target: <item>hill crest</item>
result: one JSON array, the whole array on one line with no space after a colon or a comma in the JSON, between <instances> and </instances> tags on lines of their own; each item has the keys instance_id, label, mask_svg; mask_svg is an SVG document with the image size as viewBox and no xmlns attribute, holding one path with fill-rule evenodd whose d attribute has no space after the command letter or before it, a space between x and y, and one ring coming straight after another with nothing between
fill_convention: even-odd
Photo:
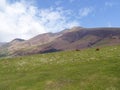
<instances>
[{"instance_id":1,"label":"hill crest","mask_svg":"<svg viewBox=\"0 0 120 90\"><path fill-rule=\"evenodd\" d=\"M120 43L120 28L108 28L104 27L100 28L90 28L76 27L72 27L74 28L64 30L60 32L56 33L47 33L38 35L28 40L16 39L9 43L9 45L6 45L7 51L10 55L26 55L30 54L43 53L59 51L71 50L80 49L88 48L93 47L105 46L108 45L108 46L115 45L119 45Z\"/></svg>"}]
</instances>

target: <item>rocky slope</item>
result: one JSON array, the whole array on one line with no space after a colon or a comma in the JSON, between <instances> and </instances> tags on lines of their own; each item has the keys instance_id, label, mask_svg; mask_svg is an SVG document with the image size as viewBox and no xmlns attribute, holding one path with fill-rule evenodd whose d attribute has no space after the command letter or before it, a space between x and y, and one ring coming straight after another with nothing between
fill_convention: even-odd
<instances>
[{"instance_id":1,"label":"rocky slope","mask_svg":"<svg viewBox=\"0 0 120 90\"><path fill-rule=\"evenodd\" d=\"M54 33L49 33L41 34L37 36L25 41L26 40L16 39L10 42L5 45L4 44L4 48L8 54L9 55L26 55L30 54L43 53L59 51L68 50L81 49L85 48L94 47L110 45L119 45L120 43L120 28L87 28L77 27L73 27L73 28L61 31L62 32ZM3 46L1 50L0 48L0 51L3 51Z\"/></svg>"}]
</instances>

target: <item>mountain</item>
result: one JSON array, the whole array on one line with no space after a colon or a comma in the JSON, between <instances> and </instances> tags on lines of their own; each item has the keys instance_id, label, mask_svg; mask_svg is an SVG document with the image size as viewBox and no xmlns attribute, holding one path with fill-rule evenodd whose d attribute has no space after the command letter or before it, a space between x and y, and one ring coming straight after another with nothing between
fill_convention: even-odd
<instances>
[{"instance_id":1,"label":"mountain","mask_svg":"<svg viewBox=\"0 0 120 90\"><path fill-rule=\"evenodd\" d=\"M6 43L0 42L0 47Z\"/></svg>"},{"instance_id":2,"label":"mountain","mask_svg":"<svg viewBox=\"0 0 120 90\"><path fill-rule=\"evenodd\" d=\"M119 45L120 43L120 28L90 28L76 27L72 27L74 28L64 30L60 32L56 33L47 33L41 34L28 40L26 40L16 39L10 42L3 46L8 54L8 55L12 55L16 56L21 55L26 55L40 53L44 53L60 51L69 50L81 49L93 47L109 46L114 45ZM2 51L1 48L0 51Z\"/></svg>"}]
</instances>

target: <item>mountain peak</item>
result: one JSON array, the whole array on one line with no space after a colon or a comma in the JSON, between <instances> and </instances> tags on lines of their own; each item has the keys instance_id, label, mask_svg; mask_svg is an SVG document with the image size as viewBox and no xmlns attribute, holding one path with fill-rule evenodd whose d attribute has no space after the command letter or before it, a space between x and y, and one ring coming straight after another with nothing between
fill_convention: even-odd
<instances>
[{"instance_id":1,"label":"mountain peak","mask_svg":"<svg viewBox=\"0 0 120 90\"><path fill-rule=\"evenodd\" d=\"M26 41L23 39L17 38L13 40L12 39L11 43L14 43Z\"/></svg>"},{"instance_id":2,"label":"mountain peak","mask_svg":"<svg viewBox=\"0 0 120 90\"><path fill-rule=\"evenodd\" d=\"M82 29L84 27L79 26L75 26L70 29Z\"/></svg>"},{"instance_id":3,"label":"mountain peak","mask_svg":"<svg viewBox=\"0 0 120 90\"><path fill-rule=\"evenodd\" d=\"M84 28L79 26L75 26L69 29L65 29L62 31L60 32L63 33L72 32L77 31L81 29L82 29Z\"/></svg>"}]
</instances>

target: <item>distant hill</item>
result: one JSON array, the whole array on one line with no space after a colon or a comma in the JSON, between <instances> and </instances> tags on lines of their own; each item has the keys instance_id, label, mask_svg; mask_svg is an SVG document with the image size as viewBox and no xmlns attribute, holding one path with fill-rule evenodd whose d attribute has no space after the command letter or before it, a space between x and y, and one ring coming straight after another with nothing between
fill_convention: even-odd
<instances>
[{"instance_id":1,"label":"distant hill","mask_svg":"<svg viewBox=\"0 0 120 90\"><path fill-rule=\"evenodd\" d=\"M70 50L81 49L93 47L109 46L114 45L119 45L120 43L120 28L90 28L76 27L72 27L74 28L64 30L60 32L56 33L48 33L37 35L37 36L32 38L28 40L16 39L6 44L6 47L3 48L7 48L7 53L10 55L15 55L13 56L20 55L26 55L40 53L44 53L60 51ZM0 51L2 51L1 49Z\"/></svg>"},{"instance_id":2,"label":"distant hill","mask_svg":"<svg viewBox=\"0 0 120 90\"><path fill-rule=\"evenodd\" d=\"M7 43L5 42L0 42L0 47L5 44Z\"/></svg>"}]
</instances>

